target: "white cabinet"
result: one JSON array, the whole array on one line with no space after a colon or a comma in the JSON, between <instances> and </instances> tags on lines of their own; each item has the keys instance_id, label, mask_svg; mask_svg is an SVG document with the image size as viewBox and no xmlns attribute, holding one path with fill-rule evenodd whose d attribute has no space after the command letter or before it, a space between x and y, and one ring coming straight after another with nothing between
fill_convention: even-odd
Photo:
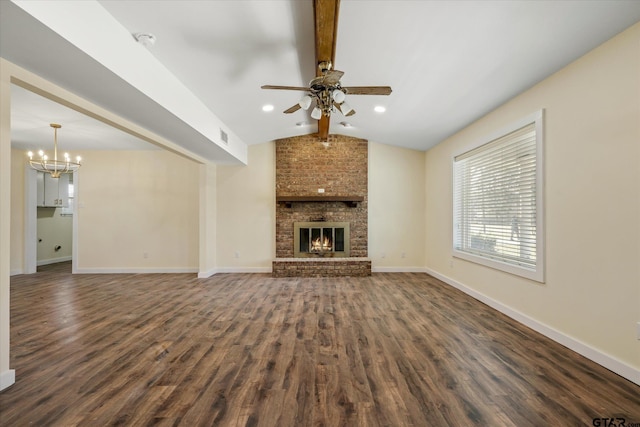
<instances>
[{"instance_id":1,"label":"white cabinet","mask_svg":"<svg viewBox=\"0 0 640 427\"><path fill-rule=\"evenodd\" d=\"M50 174L41 172L37 172L37 207L68 207L68 202L69 196L68 192L69 184L69 174L63 174L58 178L52 178Z\"/></svg>"}]
</instances>

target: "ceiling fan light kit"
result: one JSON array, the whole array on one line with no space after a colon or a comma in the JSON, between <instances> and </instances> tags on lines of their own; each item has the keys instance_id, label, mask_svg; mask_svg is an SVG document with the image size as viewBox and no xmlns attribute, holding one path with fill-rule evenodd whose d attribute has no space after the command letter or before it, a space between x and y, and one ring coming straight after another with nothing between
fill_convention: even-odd
<instances>
[{"instance_id":1,"label":"ceiling fan light kit","mask_svg":"<svg viewBox=\"0 0 640 427\"><path fill-rule=\"evenodd\" d=\"M299 106L304 110L308 110L311 104L313 99L311 95L305 95L299 102Z\"/></svg>"},{"instance_id":2,"label":"ceiling fan light kit","mask_svg":"<svg viewBox=\"0 0 640 427\"><path fill-rule=\"evenodd\" d=\"M332 96L334 101L339 104L343 102L345 102L344 101L346 97L345 93L341 90L337 89L332 92Z\"/></svg>"},{"instance_id":3,"label":"ceiling fan light kit","mask_svg":"<svg viewBox=\"0 0 640 427\"><path fill-rule=\"evenodd\" d=\"M355 111L345 102L343 102L340 107L343 115L345 116L349 116L355 114Z\"/></svg>"}]
</instances>

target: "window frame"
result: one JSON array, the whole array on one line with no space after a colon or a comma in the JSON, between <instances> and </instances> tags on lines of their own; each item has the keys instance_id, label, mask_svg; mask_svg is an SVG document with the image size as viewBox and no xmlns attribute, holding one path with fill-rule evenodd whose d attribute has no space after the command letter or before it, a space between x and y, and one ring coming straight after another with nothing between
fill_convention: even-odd
<instances>
[{"instance_id":1,"label":"window frame","mask_svg":"<svg viewBox=\"0 0 640 427\"><path fill-rule=\"evenodd\" d=\"M545 282L545 252L544 199L545 195L544 184L544 110L541 109L491 134L472 143L453 153L451 160L451 178L452 194L451 215L452 225L451 239L452 257L462 259L498 270L543 283ZM536 161L535 180L536 188L535 192L536 256L535 270L528 268L511 264L472 253L463 251L456 248L456 228L455 207L456 201L455 170L456 158L497 140L533 123L536 135L535 140Z\"/></svg>"}]
</instances>

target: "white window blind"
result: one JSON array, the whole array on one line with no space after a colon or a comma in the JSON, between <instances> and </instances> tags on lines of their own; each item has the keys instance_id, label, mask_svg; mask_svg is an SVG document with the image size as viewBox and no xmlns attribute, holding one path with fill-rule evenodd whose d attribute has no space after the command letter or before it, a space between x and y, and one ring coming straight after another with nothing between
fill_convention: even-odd
<instances>
[{"instance_id":1,"label":"white window blind","mask_svg":"<svg viewBox=\"0 0 640 427\"><path fill-rule=\"evenodd\" d=\"M539 150L541 146L536 121L511 131L507 134L455 157L453 166L454 182L454 230L453 243L454 255L527 277L542 281L541 236L539 211L541 204Z\"/></svg>"}]
</instances>

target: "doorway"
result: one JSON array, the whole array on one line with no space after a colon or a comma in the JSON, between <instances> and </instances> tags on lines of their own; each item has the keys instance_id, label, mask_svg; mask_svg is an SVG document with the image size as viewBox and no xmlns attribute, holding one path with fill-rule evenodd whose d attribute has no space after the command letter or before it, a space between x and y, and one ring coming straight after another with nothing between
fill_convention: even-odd
<instances>
[{"instance_id":1,"label":"doorway","mask_svg":"<svg viewBox=\"0 0 640 427\"><path fill-rule=\"evenodd\" d=\"M75 248L77 243L75 205L73 201L78 179L78 173L66 174L56 179L27 167L25 167L25 245L25 274L34 274L40 266L71 261L71 272L75 271ZM64 197L59 197L58 207L48 202L43 194L47 185L60 187L59 194L64 194Z\"/></svg>"}]
</instances>

